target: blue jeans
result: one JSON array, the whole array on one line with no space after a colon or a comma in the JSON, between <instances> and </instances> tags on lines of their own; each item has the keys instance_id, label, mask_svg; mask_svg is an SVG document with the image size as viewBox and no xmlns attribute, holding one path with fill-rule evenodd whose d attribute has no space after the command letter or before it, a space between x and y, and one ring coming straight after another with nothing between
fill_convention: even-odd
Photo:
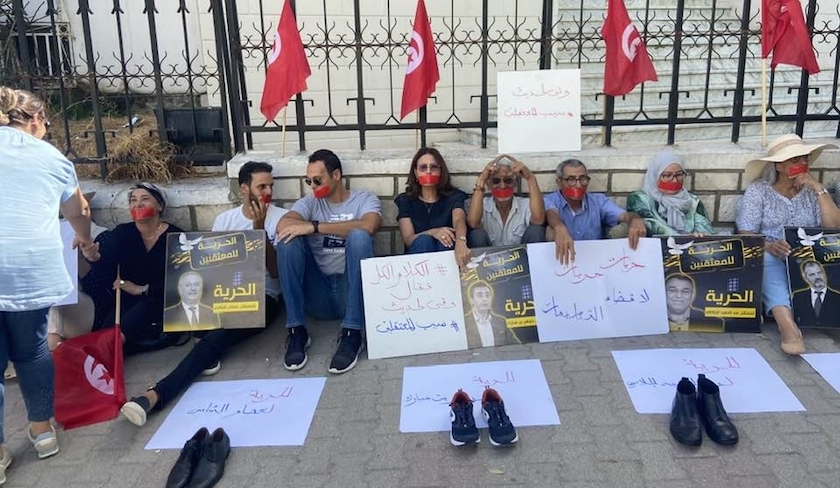
<instances>
[{"instance_id":1,"label":"blue jeans","mask_svg":"<svg viewBox=\"0 0 840 488\"><path fill-rule=\"evenodd\" d=\"M406 250L407 254L423 253L428 252L435 252L453 250L453 247L447 247L442 244L438 240L431 236L423 234L416 236L414 240Z\"/></svg>"},{"instance_id":2,"label":"blue jeans","mask_svg":"<svg viewBox=\"0 0 840 488\"><path fill-rule=\"evenodd\" d=\"M29 421L34 422L48 421L53 415L54 393L54 369L52 359L47 346L47 320L48 308L21 312L0 312L0 364L4 370L10 358L14 363L21 391L26 407ZM0 376L0 443L4 443L3 412L5 401L5 391L4 378Z\"/></svg>"},{"instance_id":3,"label":"blue jeans","mask_svg":"<svg viewBox=\"0 0 840 488\"><path fill-rule=\"evenodd\" d=\"M781 306L791 308L790 295L790 290L787 272L787 266L784 260L777 258L766 252L764 254L764 263L762 287L762 297L765 309L765 314L770 314L774 307Z\"/></svg>"},{"instance_id":4,"label":"blue jeans","mask_svg":"<svg viewBox=\"0 0 840 488\"><path fill-rule=\"evenodd\" d=\"M297 237L288 243L279 242L276 247L278 272L287 314L287 329L305 324L305 314L318 319L335 319L342 318L341 326L348 329L361 330L364 326L364 315L360 261L374 256L373 236L361 229L352 229L345 239L345 274L325 275L317 264L305 237Z\"/></svg>"},{"instance_id":5,"label":"blue jeans","mask_svg":"<svg viewBox=\"0 0 840 488\"><path fill-rule=\"evenodd\" d=\"M470 249L484 247L489 247L494 246L486 230L482 228L469 230L467 244ZM520 240L520 244L537 243L545 242L546 238L546 227L541 225L529 224Z\"/></svg>"}]
</instances>

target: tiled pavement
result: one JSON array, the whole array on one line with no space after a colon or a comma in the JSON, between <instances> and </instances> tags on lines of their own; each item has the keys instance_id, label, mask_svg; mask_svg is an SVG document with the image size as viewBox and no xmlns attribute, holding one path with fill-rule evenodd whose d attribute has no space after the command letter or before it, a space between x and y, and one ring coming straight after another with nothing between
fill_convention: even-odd
<instances>
[{"instance_id":1,"label":"tiled pavement","mask_svg":"<svg viewBox=\"0 0 840 488\"><path fill-rule=\"evenodd\" d=\"M334 347L335 321L310 324L313 342L307 367L295 375L281 367L284 333L281 317L270 329L240 346L223 363L222 371L210 380L329 376L304 447L234 449L219 487L404 487L461 486L678 487L840 487L840 396L803 360L782 355L773 325L764 327L764 334L673 334L661 336L508 346L497 348L370 361L365 357L353 371L338 377L325 372ZM742 437L735 447L721 447L706 439L698 450L677 445L668 434L668 415L636 415L611 355L610 350L662 347L752 347L758 350L806 407L807 412L732 415ZM520 443L513 448L499 449L486 444L459 450L449 445L447 433L402 434L398 432L402 369L411 366L540 358L562 422L560 426L520 428ZM8 472L8 487L161 487L178 452L143 450L169 410L151 416L146 426L140 429L121 419L59 434L60 454L40 462L25 436L25 411L16 380L11 380L6 389L6 441L15 459ZM128 395L139 392L170 370L187 351L188 346L127 358L126 371ZM809 352L840 352L840 344L831 336L811 330L804 335Z\"/></svg>"}]
</instances>

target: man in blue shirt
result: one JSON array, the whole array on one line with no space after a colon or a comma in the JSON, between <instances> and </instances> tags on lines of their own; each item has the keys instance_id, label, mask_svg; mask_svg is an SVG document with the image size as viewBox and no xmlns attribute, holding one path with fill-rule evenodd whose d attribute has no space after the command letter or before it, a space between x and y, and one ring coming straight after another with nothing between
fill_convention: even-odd
<instances>
[{"instance_id":1,"label":"man in blue shirt","mask_svg":"<svg viewBox=\"0 0 840 488\"><path fill-rule=\"evenodd\" d=\"M620 223L629 224L628 236L631 249L636 249L639 238L645 237L646 233L643 220L638 214L626 211L618 206L604 194L586 192L590 180L586 168L582 162L576 159L568 159L559 164L556 171L558 190L544 197L548 225L547 238L555 241L557 248L557 258L563 265L574 261L574 240L594 240L602 238L603 226L613 227Z\"/></svg>"}]
</instances>

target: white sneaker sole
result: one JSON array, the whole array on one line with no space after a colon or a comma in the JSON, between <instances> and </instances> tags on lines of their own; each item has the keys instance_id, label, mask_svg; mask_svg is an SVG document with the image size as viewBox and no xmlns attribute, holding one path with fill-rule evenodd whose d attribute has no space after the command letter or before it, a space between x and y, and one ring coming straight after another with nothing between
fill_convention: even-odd
<instances>
[{"instance_id":1,"label":"white sneaker sole","mask_svg":"<svg viewBox=\"0 0 840 488\"><path fill-rule=\"evenodd\" d=\"M518 432L517 434L513 440L507 443L500 443L494 440L492 436L488 436L491 444L492 445L496 447L500 447L509 446L514 444L518 442Z\"/></svg>"},{"instance_id":2,"label":"white sneaker sole","mask_svg":"<svg viewBox=\"0 0 840 488\"><path fill-rule=\"evenodd\" d=\"M307 364L308 360L308 355L306 352L311 344L311 337L308 337L304 349L304 357L303 361L299 364L293 365L289 365L283 362L284 368L290 371L296 371L301 369Z\"/></svg>"},{"instance_id":3,"label":"white sneaker sole","mask_svg":"<svg viewBox=\"0 0 840 488\"><path fill-rule=\"evenodd\" d=\"M356 357L352 363L345 368L341 370L334 368L328 368L328 372L334 374L342 374L347 372L351 370L357 365L358 359L361 354L365 349L365 344L363 340L361 347L357 353Z\"/></svg>"},{"instance_id":4,"label":"white sneaker sole","mask_svg":"<svg viewBox=\"0 0 840 488\"><path fill-rule=\"evenodd\" d=\"M140 427L144 426L147 420L147 415L144 409L136 403L132 402L127 402L121 407L120 411L126 418L130 422L136 426Z\"/></svg>"},{"instance_id":5,"label":"white sneaker sole","mask_svg":"<svg viewBox=\"0 0 840 488\"><path fill-rule=\"evenodd\" d=\"M220 361L213 367L209 368L202 371L201 375L204 376L212 376L220 372L221 368L221 364Z\"/></svg>"},{"instance_id":6,"label":"white sneaker sole","mask_svg":"<svg viewBox=\"0 0 840 488\"><path fill-rule=\"evenodd\" d=\"M469 444L479 444L481 441L480 435L474 442L464 442L455 440L450 430L450 443L454 446L458 447ZM492 439L491 442L492 444Z\"/></svg>"}]
</instances>

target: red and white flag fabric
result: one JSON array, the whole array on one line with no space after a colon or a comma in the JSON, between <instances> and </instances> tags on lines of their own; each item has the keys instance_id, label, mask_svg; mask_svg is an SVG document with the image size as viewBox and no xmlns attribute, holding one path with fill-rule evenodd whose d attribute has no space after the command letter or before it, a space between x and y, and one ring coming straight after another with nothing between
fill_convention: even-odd
<instances>
[{"instance_id":1,"label":"red and white flag fabric","mask_svg":"<svg viewBox=\"0 0 840 488\"><path fill-rule=\"evenodd\" d=\"M803 13L801 4L799 0L762 0L761 14L762 20L762 58L766 58L772 53L771 67L775 68L778 64L785 64L799 67L806 70L810 75L820 72Z\"/></svg>"},{"instance_id":2,"label":"red and white flag fabric","mask_svg":"<svg viewBox=\"0 0 840 488\"><path fill-rule=\"evenodd\" d=\"M267 120L273 121L278 113L285 107L292 96L307 90L306 79L310 76L311 72L297 26L295 17L291 9L290 1L286 0L280 18L275 34L273 47L268 56L268 64L261 102L260 110Z\"/></svg>"},{"instance_id":3,"label":"red and white flag fabric","mask_svg":"<svg viewBox=\"0 0 840 488\"><path fill-rule=\"evenodd\" d=\"M424 0L418 0L415 18L408 51L408 57L401 104L401 115L400 120L404 119L410 113L427 104L427 99L436 90L436 85L440 78L434 41L425 5Z\"/></svg>"},{"instance_id":4,"label":"red and white flag fabric","mask_svg":"<svg viewBox=\"0 0 840 488\"><path fill-rule=\"evenodd\" d=\"M602 29L602 36L605 42L606 48L604 83L604 93L613 96L620 96L629 93L637 85L645 81L657 81L657 76L652 62L647 52L645 44L636 28L632 24L623 0L608 0L608 10Z\"/></svg>"},{"instance_id":5,"label":"red and white flag fabric","mask_svg":"<svg viewBox=\"0 0 840 488\"><path fill-rule=\"evenodd\" d=\"M112 327L63 341L53 352L53 359L55 371L55 389L54 408L56 421L62 424L65 430L115 419L126 399L123 371L123 350L119 324Z\"/></svg>"}]
</instances>

